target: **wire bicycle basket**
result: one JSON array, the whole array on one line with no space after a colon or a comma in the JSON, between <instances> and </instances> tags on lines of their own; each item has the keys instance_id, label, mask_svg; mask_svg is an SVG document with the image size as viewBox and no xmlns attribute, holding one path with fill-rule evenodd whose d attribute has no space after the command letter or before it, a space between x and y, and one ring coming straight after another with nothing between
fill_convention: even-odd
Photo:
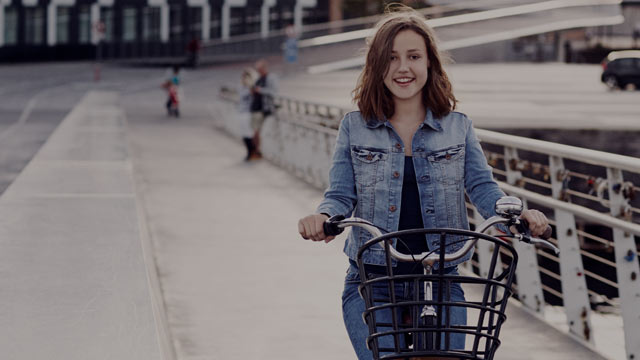
<instances>
[{"instance_id":1,"label":"wire bicycle basket","mask_svg":"<svg viewBox=\"0 0 640 360\"><path fill-rule=\"evenodd\" d=\"M409 359L432 358L473 359L491 360L500 344L499 336L502 325L506 319L505 313L507 302L512 293L512 285L518 258L515 250L509 243L487 234L457 229L418 229L393 232L379 236L367 242L359 249L356 260L361 280L359 291L365 302L364 320L368 327L367 347L371 350L375 359ZM492 255L489 268L483 276L465 276L450 274L445 261L445 246L466 241L470 239L492 242ZM430 252L438 254L438 260L427 262L427 256L413 259L415 266L424 272L395 274L393 265L398 261L392 258L390 249L394 240L410 234L420 234L438 239L439 247ZM385 247L386 260L384 274L368 272L362 256L373 247ZM464 301L452 301L451 290L455 284L473 293ZM467 323L454 323L450 311L464 309L467 316ZM464 337L465 346L451 346L455 337L459 340ZM432 291L436 286L439 291Z\"/></svg>"}]
</instances>

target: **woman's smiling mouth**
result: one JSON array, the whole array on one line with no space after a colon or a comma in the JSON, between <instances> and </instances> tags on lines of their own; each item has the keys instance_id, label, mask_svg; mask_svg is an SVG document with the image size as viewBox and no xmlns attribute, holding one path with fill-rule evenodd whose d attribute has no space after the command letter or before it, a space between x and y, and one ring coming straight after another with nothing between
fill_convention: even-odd
<instances>
[{"instance_id":1,"label":"woman's smiling mouth","mask_svg":"<svg viewBox=\"0 0 640 360\"><path fill-rule=\"evenodd\" d=\"M398 78L393 80L397 83L397 84L401 86L405 86L412 82L413 82L414 78L402 77L404 78Z\"/></svg>"}]
</instances>

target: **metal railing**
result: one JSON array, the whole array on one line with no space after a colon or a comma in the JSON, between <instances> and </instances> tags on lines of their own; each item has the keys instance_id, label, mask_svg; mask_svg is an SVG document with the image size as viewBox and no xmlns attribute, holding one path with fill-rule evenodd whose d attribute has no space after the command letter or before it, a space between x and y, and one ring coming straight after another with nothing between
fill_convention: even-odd
<instances>
[{"instance_id":1,"label":"metal railing","mask_svg":"<svg viewBox=\"0 0 640 360\"><path fill-rule=\"evenodd\" d=\"M604 299L618 311L623 320L626 354L628 359L640 357L640 343L636 339L640 326L640 285L637 240L640 236L640 196L636 196L640 188L640 160L636 158L476 129L499 186L508 194L520 197L526 205L530 204L546 213L554 229L554 234L551 240L561 251L559 256L543 250L520 244L514 244L520 256L515 287L517 297L526 308L543 318L547 302L563 306L570 334L588 344L594 345L597 334L591 321L594 304L589 297ZM328 173L340 119L348 110L326 105L286 98L277 98L278 112L266 121L262 130L262 150L265 157L322 190L328 185ZM215 110L225 122L220 124L234 134L235 110L232 93L227 93ZM471 263L477 272L481 272L489 266L491 249L479 245ZM468 204L471 223L479 223L480 215ZM526 270L538 267L538 272Z\"/></svg>"}]
</instances>

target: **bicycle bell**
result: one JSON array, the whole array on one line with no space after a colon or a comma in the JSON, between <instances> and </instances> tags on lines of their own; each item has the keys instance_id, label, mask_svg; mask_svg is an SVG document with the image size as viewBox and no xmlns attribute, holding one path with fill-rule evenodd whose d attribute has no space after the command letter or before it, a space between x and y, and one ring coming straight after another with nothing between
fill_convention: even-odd
<instances>
[{"instance_id":1,"label":"bicycle bell","mask_svg":"<svg viewBox=\"0 0 640 360\"><path fill-rule=\"evenodd\" d=\"M511 196L504 196L497 200L495 207L495 210L498 215L505 216L514 216L512 215L518 216L522 213L523 207L522 201L519 198Z\"/></svg>"}]
</instances>

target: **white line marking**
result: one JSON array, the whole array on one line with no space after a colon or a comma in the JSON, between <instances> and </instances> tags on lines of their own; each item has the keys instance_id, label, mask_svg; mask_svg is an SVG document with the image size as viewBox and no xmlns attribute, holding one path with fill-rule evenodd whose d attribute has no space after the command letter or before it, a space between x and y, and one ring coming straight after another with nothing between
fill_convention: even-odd
<instances>
[{"instance_id":1,"label":"white line marking","mask_svg":"<svg viewBox=\"0 0 640 360\"><path fill-rule=\"evenodd\" d=\"M0 142L2 142L5 138L14 133L17 129L23 125L31 114L32 111L36 104L37 100L37 96L33 96L35 97L31 98L22 112L17 122L12 124L4 131L0 135Z\"/></svg>"}]
</instances>

